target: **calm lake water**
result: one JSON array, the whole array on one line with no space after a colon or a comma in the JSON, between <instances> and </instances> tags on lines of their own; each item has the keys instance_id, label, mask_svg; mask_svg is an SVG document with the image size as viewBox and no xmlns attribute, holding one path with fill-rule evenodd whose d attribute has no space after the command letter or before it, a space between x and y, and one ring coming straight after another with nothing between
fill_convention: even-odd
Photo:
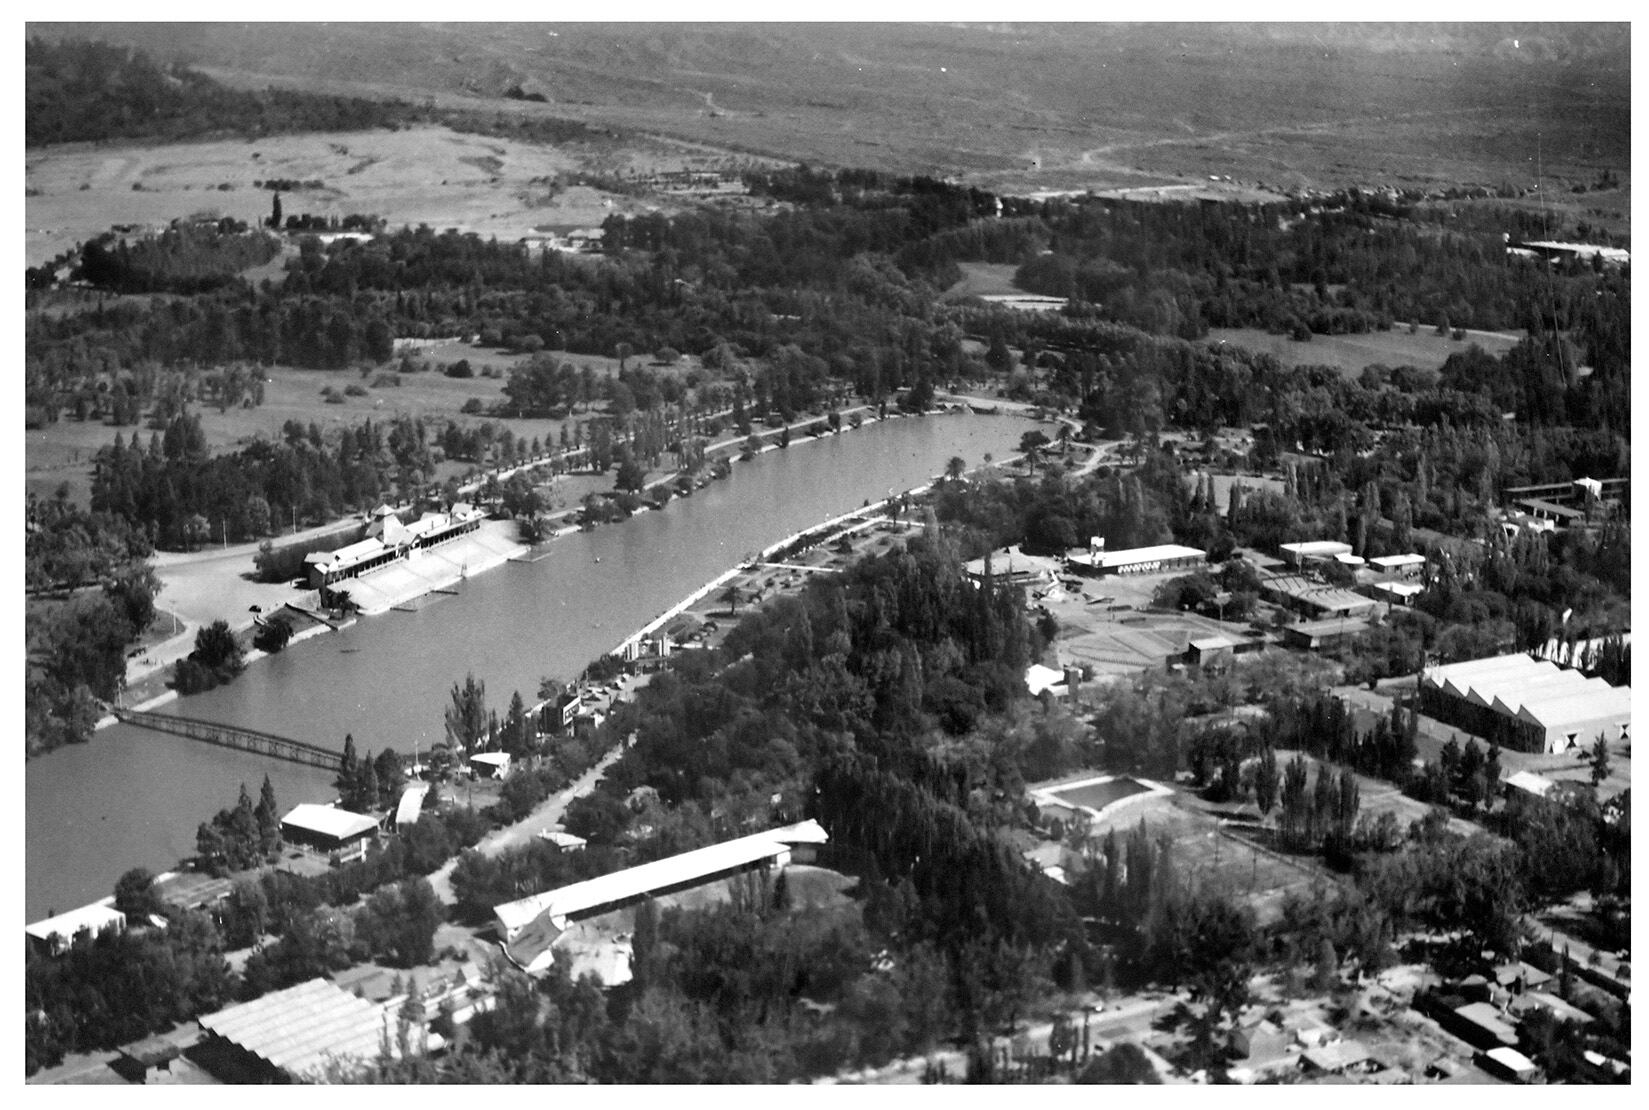
<instances>
[{"instance_id":1,"label":"calm lake water","mask_svg":"<svg viewBox=\"0 0 1649 1110\"><path fill-rule=\"evenodd\" d=\"M466 582L458 596L436 598L417 613L393 612L361 621L345 632L320 636L253 665L230 686L174 703L164 709L341 748L346 731L361 750L425 751L443 735L443 712L452 685L471 671L486 684L489 705L503 713L513 690L532 701L542 676L568 680L639 627L724 570L792 533L937 475L953 455L977 465L988 452L1000 459L1012 453L1029 422L1006 416L947 415L880 423L837 437L807 441L735 465L732 477L627 522L557 539L536 564L507 564ZM140 865L158 871L193 853L196 826L232 803L242 782L254 795L268 772L282 807L332 798L331 773L120 724L98 732L90 743L65 748L28 762L26 774L26 916L30 921L104 897L124 871Z\"/></svg>"}]
</instances>

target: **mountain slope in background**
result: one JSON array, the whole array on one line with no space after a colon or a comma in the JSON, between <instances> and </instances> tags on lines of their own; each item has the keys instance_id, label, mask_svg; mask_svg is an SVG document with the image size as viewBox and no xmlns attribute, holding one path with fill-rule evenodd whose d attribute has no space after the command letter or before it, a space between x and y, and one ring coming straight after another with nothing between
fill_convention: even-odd
<instances>
[{"instance_id":1,"label":"mountain slope in background","mask_svg":"<svg viewBox=\"0 0 1649 1110\"><path fill-rule=\"evenodd\" d=\"M1209 173L1235 173L1285 184L1532 180L1536 171L1583 180L1606 168L1623 175L1629 168L1629 33L1626 25L1216 24L875 24L253 24L30 24L29 35L99 37L200 66L219 79L252 87L276 83L340 93L492 99L508 111L544 112L813 161L955 175L998 187L1047 188L1142 182Z\"/></svg>"}]
</instances>

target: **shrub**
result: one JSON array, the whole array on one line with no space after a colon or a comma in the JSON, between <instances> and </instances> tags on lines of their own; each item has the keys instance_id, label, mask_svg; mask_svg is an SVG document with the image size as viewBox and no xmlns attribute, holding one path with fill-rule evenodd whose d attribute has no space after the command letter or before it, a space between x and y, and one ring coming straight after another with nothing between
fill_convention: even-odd
<instances>
[{"instance_id":1,"label":"shrub","mask_svg":"<svg viewBox=\"0 0 1649 1110\"><path fill-rule=\"evenodd\" d=\"M349 396L354 396L358 397L368 395L368 389L358 383L351 383L345 388L344 393Z\"/></svg>"},{"instance_id":2,"label":"shrub","mask_svg":"<svg viewBox=\"0 0 1649 1110\"><path fill-rule=\"evenodd\" d=\"M293 631L290 621L283 616L277 615L270 618L260 625L253 642L255 647L271 654L280 652L291 640Z\"/></svg>"}]
</instances>

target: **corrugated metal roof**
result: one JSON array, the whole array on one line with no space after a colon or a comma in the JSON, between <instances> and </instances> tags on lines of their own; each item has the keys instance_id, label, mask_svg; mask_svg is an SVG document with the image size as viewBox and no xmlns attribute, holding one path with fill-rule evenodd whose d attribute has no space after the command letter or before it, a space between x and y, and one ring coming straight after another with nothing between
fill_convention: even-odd
<instances>
[{"instance_id":1,"label":"corrugated metal roof","mask_svg":"<svg viewBox=\"0 0 1649 1110\"><path fill-rule=\"evenodd\" d=\"M296 1078L320 1071L331 1061L364 1064L376 1058L384 1044L388 1017L382 1007L355 997L327 981L318 978L200 1018L201 1028L236 1044ZM394 1052L392 1031L389 1040Z\"/></svg>"}]
</instances>

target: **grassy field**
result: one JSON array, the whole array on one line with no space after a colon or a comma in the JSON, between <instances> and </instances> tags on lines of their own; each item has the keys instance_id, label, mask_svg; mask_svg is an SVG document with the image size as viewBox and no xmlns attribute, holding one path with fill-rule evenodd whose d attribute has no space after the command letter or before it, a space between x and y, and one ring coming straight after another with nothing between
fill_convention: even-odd
<instances>
[{"instance_id":1,"label":"grassy field","mask_svg":"<svg viewBox=\"0 0 1649 1110\"><path fill-rule=\"evenodd\" d=\"M286 421L313 422L325 429L358 424L364 419L387 420L402 414L442 424L449 418L467 426L490 420L527 439L558 442L562 425L587 419L582 410L563 421L544 419L505 419L459 413L466 400L477 397L487 408L502 399L509 368L527 357L452 342L417 355L436 364L467 358L480 375L488 368L499 370L499 377L451 378L434 371L399 376L400 386L371 386L376 370L364 377L358 372L305 370L278 366L266 371L265 400L261 406L220 411L210 407L198 408L210 450L229 451L258 437L278 438ZM152 431L146 426L118 428L108 424L63 419L57 423L25 432L26 490L49 498L63 482L68 484L71 498L83 504L89 495L92 456L120 434L129 440L135 432L145 443ZM618 359L599 356L565 355L575 366L589 365L600 378L618 371ZM320 394L329 386L340 392L351 384L366 386L367 396L347 397L342 404L329 404ZM440 463L437 480L469 470L470 463ZM686 356L669 372L684 373L698 364ZM570 496L557 488L556 497Z\"/></svg>"},{"instance_id":2,"label":"grassy field","mask_svg":"<svg viewBox=\"0 0 1649 1110\"><path fill-rule=\"evenodd\" d=\"M612 151L595 146L553 147L423 127L404 130L285 136L166 145L77 145L29 151L26 157L25 244L27 264L34 265L117 224L158 224L204 211L254 222L269 215L274 194L253 182L280 179L323 182L321 186L282 193L283 212L334 216L369 213L384 216L392 225L458 229L507 242L538 233L599 226L608 215L675 208L667 197L642 200L572 183L571 176L594 169L624 173L648 147ZM703 164L709 156L683 148L652 152L645 165L672 169Z\"/></svg>"},{"instance_id":3,"label":"grassy field","mask_svg":"<svg viewBox=\"0 0 1649 1110\"><path fill-rule=\"evenodd\" d=\"M1519 334L1470 331L1462 341L1435 335L1435 329L1422 327L1412 335L1404 325L1387 331L1337 336L1314 336L1308 342L1297 342L1284 335L1274 335L1259 329L1210 329L1206 342L1213 344L1225 343L1272 354L1285 366L1323 365L1336 367L1353 376L1372 364L1438 369L1450 355L1476 344L1491 354L1505 353L1523 337Z\"/></svg>"},{"instance_id":4,"label":"grassy field","mask_svg":"<svg viewBox=\"0 0 1649 1110\"><path fill-rule=\"evenodd\" d=\"M1013 279L1018 266L1005 263L963 262L958 264L964 275L963 279L945 291L945 297L950 298L1022 294L1026 292L1015 286Z\"/></svg>"}]
</instances>

